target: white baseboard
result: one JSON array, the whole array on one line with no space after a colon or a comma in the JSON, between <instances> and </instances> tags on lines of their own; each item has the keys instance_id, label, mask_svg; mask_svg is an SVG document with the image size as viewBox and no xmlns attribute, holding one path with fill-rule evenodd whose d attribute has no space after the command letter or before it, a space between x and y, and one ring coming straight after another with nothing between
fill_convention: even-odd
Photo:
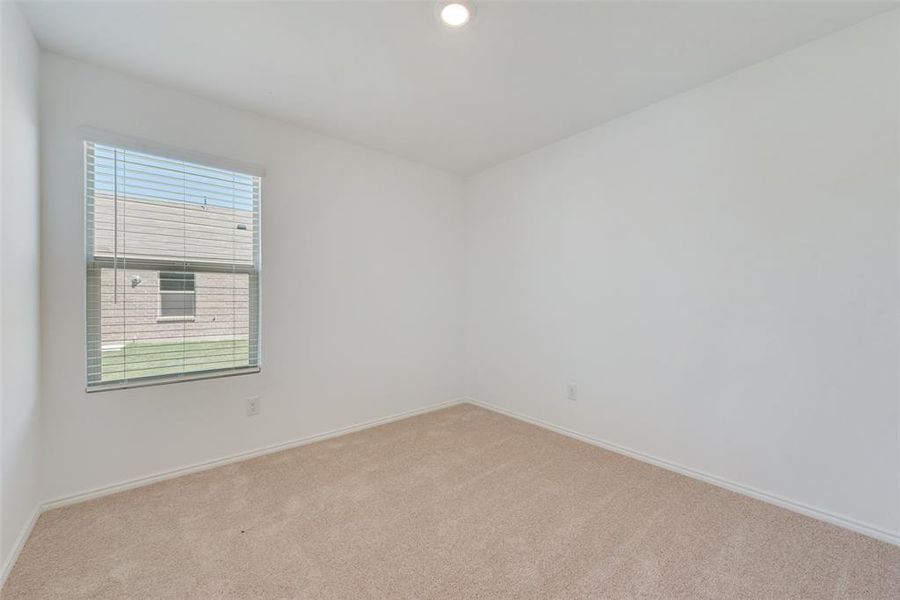
<instances>
[{"instance_id":1,"label":"white baseboard","mask_svg":"<svg viewBox=\"0 0 900 600\"><path fill-rule=\"evenodd\" d=\"M900 547L900 532L893 532L793 500L789 499L688 467L662 459L613 443L584 434L486 402L467 397L466 401L481 407L558 433L680 474L808 516Z\"/></svg>"},{"instance_id":2,"label":"white baseboard","mask_svg":"<svg viewBox=\"0 0 900 600\"><path fill-rule=\"evenodd\" d=\"M81 492L45 502L41 507L42 512L129 490L185 475L199 472L261 456L325 440L441 409L468 401L462 397L421 408L415 409L317 434L307 436L257 449L233 454L222 458L191 465Z\"/></svg>"},{"instance_id":3,"label":"white baseboard","mask_svg":"<svg viewBox=\"0 0 900 600\"><path fill-rule=\"evenodd\" d=\"M41 506L36 506L26 524L21 530L9 555L3 563L0 573L0 590L2 590L8 576L17 560L37 521L42 511Z\"/></svg>"}]
</instances>

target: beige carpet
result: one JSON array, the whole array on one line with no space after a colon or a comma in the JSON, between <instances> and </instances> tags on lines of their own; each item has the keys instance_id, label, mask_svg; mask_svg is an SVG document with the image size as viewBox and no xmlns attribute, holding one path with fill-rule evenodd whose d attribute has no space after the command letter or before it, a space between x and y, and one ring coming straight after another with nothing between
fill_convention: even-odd
<instances>
[{"instance_id":1,"label":"beige carpet","mask_svg":"<svg viewBox=\"0 0 900 600\"><path fill-rule=\"evenodd\" d=\"M431 598L881 598L900 599L900 549L877 541L620 456L471 405L462 405L361 432L49 512L41 517L4 589L3 600L101 599L132 600L168 599Z\"/></svg>"}]
</instances>

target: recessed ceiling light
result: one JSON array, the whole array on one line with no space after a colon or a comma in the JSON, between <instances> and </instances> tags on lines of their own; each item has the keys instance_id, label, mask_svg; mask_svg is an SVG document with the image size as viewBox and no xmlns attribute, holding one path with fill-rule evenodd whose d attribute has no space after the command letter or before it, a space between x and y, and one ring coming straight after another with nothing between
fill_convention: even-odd
<instances>
[{"instance_id":1,"label":"recessed ceiling light","mask_svg":"<svg viewBox=\"0 0 900 600\"><path fill-rule=\"evenodd\" d=\"M465 0L440 1L438 5L439 16L443 23L451 27L460 27L469 22L473 14L474 8L470 2Z\"/></svg>"}]
</instances>

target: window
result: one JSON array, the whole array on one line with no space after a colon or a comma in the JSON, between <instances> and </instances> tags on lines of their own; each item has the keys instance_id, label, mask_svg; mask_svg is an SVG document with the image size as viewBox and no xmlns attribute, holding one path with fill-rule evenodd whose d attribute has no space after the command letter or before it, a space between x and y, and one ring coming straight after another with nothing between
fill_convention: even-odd
<instances>
[{"instance_id":1,"label":"window","mask_svg":"<svg viewBox=\"0 0 900 600\"><path fill-rule=\"evenodd\" d=\"M259 370L260 177L89 141L85 145L86 189L87 389L91 390L251 372Z\"/></svg>"},{"instance_id":2,"label":"window","mask_svg":"<svg viewBox=\"0 0 900 600\"><path fill-rule=\"evenodd\" d=\"M194 319L196 307L195 294L195 275L191 273L167 272L159 272L159 319Z\"/></svg>"}]
</instances>

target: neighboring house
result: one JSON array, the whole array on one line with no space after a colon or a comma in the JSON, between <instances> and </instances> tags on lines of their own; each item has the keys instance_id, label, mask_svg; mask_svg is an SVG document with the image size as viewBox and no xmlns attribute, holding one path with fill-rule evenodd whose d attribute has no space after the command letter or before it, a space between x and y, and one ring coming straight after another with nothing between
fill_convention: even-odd
<instances>
[{"instance_id":1,"label":"neighboring house","mask_svg":"<svg viewBox=\"0 0 900 600\"><path fill-rule=\"evenodd\" d=\"M212 341L248 339L250 323L249 311L250 271L253 266L253 215L251 211L186 202L120 197L116 208L113 195L96 192L94 203L94 256L113 261L118 268L100 266L101 319L101 345L104 350L118 349L131 342L151 342Z\"/></svg>"},{"instance_id":2,"label":"neighboring house","mask_svg":"<svg viewBox=\"0 0 900 600\"><path fill-rule=\"evenodd\" d=\"M235 274L131 269L126 266L118 270L119 289L117 294L114 288L115 275L113 269L102 269L101 289L102 299L101 342L103 349L121 348L125 343L141 341L221 341L247 337L249 328L248 307L249 277L245 274Z\"/></svg>"}]
</instances>

